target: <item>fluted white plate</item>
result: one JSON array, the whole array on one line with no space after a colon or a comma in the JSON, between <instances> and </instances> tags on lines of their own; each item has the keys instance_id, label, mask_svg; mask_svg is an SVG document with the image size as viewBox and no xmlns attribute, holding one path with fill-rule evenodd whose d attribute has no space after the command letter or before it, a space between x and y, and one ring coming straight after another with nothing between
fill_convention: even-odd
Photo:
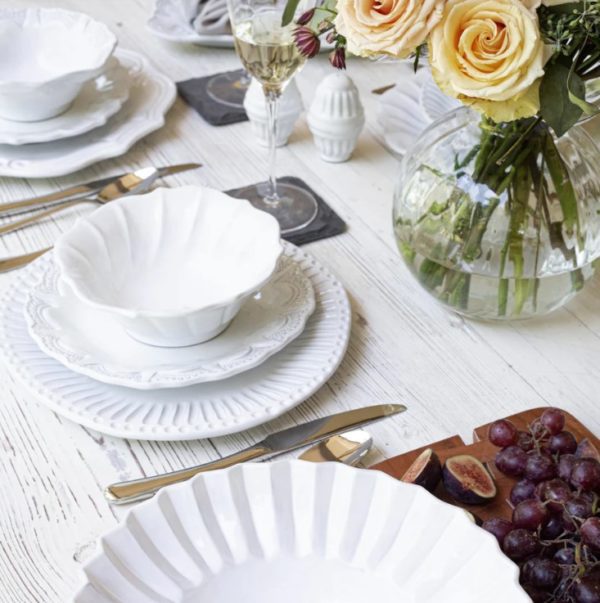
<instances>
[{"instance_id":1,"label":"fluted white plate","mask_svg":"<svg viewBox=\"0 0 600 603\"><path fill-rule=\"evenodd\" d=\"M50 142L17 146L4 144L0 144L0 176L35 178L60 176L74 172L102 160L118 156L126 152L135 142L164 125L164 116L176 98L175 84L167 77L155 69L142 54L118 48L114 54L126 71L130 86L128 99L120 110L104 125L82 134Z\"/></svg>"},{"instance_id":2,"label":"fluted white plate","mask_svg":"<svg viewBox=\"0 0 600 603\"><path fill-rule=\"evenodd\" d=\"M186 387L144 391L103 383L72 371L41 351L29 334L24 315L24 305L31 287L40 279L50 256L43 256L18 274L0 302L0 348L11 371L40 402L69 419L98 431L119 437L158 440L182 440L213 437L242 431L271 420L289 410L309 397L327 381L338 367L345 353L349 339L351 319L349 301L341 283L317 261L299 248L294 248L290 256L310 279L315 292L316 307L302 334L281 351L257 367L225 380Z\"/></svg>"},{"instance_id":3,"label":"fluted white plate","mask_svg":"<svg viewBox=\"0 0 600 603\"><path fill-rule=\"evenodd\" d=\"M201 474L186 483L164 489L153 499L132 509L120 525L101 538L99 554L84 565L84 583L73 599L77 603L531 603L518 583L518 568L501 551L494 537L472 523L461 509L440 501L420 486L403 483L379 471L352 468L337 463L280 462L238 465L232 469Z\"/></svg>"},{"instance_id":4,"label":"fluted white plate","mask_svg":"<svg viewBox=\"0 0 600 603\"><path fill-rule=\"evenodd\" d=\"M74 136L84 133L104 125L112 115L117 113L129 96L129 72L114 57L109 63L104 73L93 80L85 84L73 103L67 111L51 119L33 122L16 122L0 118L0 144L19 145L52 141Z\"/></svg>"},{"instance_id":5,"label":"fluted white plate","mask_svg":"<svg viewBox=\"0 0 600 603\"><path fill-rule=\"evenodd\" d=\"M423 110L429 121L433 122L462 105L458 100L443 93L431 76L425 79L420 94L420 103Z\"/></svg>"},{"instance_id":6,"label":"fluted white plate","mask_svg":"<svg viewBox=\"0 0 600 603\"><path fill-rule=\"evenodd\" d=\"M152 389L189 386L198 383L222 380L257 366L299 336L315 307L314 291L310 280L293 258L296 249L287 243L276 273L258 295L248 301L225 332L210 341L199 345L176 348L165 348L145 345L128 336L118 319L112 314L100 311L80 301L65 283L60 282L60 272L53 259L44 263L37 282L33 284L24 308L30 334L41 350L74 371L104 382L139 389Z\"/></svg>"}]
</instances>

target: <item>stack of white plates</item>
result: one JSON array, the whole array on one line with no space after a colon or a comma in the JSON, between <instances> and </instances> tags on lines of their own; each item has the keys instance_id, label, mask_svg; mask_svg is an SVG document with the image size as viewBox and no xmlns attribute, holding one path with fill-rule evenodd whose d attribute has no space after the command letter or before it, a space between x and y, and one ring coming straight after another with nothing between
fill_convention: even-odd
<instances>
[{"instance_id":1,"label":"stack of white plates","mask_svg":"<svg viewBox=\"0 0 600 603\"><path fill-rule=\"evenodd\" d=\"M0 175L20 177L55 177L81 169L97 161L117 156L125 152L139 139L162 126L165 115L175 99L176 91L173 82L153 68L143 56L131 51L116 48L116 38L104 25L82 14L58 9L32 9L0 11L0 90Z\"/></svg>"},{"instance_id":2,"label":"stack of white plates","mask_svg":"<svg viewBox=\"0 0 600 603\"><path fill-rule=\"evenodd\" d=\"M114 201L81 220L57 244L54 254L47 254L22 272L5 296L0 309L0 339L11 370L43 404L74 421L101 432L127 438L170 440L206 438L244 430L275 418L310 396L329 379L343 358L350 334L350 310L348 300L341 283L314 259L290 243L278 243L278 230L266 234L259 221L274 221L269 215L250 208L248 203L202 187L182 187L178 189L157 189L151 194ZM234 303L234 318L223 332L203 343L181 346L213 335L196 327L206 326L186 300L204 298L205 316L224 316L216 332L231 319L205 289L215 277L214 271L203 278L201 263L247 281L246 291L235 297L227 279L220 279ZM260 253L261 242L273 236L277 247L274 257L272 248ZM158 311L152 314L139 308L151 300ZM182 311L166 310L174 300L181 300ZM235 253L233 262L222 261L223 255ZM253 282L251 272L266 265Z\"/></svg>"}]
</instances>

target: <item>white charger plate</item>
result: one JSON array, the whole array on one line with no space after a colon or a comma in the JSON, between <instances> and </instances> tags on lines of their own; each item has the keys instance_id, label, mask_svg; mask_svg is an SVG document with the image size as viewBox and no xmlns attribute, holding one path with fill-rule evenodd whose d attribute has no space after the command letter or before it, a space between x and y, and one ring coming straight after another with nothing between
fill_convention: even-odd
<instances>
[{"instance_id":1,"label":"white charger plate","mask_svg":"<svg viewBox=\"0 0 600 603\"><path fill-rule=\"evenodd\" d=\"M81 91L67 111L51 119L34 122L17 122L4 119L0 119L0 144L18 145L47 142L78 135L104 125L112 115L117 113L129 96L129 74L127 69L120 65L119 61L113 57L102 74L93 80L84 85Z\"/></svg>"},{"instance_id":2,"label":"white charger plate","mask_svg":"<svg viewBox=\"0 0 600 603\"><path fill-rule=\"evenodd\" d=\"M130 337L114 314L103 312L80 301L66 284L60 282L60 270L52 259L44 264L39 280L31 288L24 310L30 334L41 350L75 372L83 374L102 382L140 389L153 389L185 386L224 379L255 367L280 350L300 335L315 307L315 298L311 281L292 258L295 249L286 243L277 271L258 295L248 301L225 332L210 341L199 345L177 348L163 348L143 344Z\"/></svg>"},{"instance_id":3,"label":"white charger plate","mask_svg":"<svg viewBox=\"0 0 600 603\"><path fill-rule=\"evenodd\" d=\"M0 176L6 176L30 178L55 177L74 172L96 162L124 154L135 142L164 125L164 116L176 98L176 86L170 79L158 71L141 54L128 50L116 49L115 56L126 70L130 85L130 95L120 111L103 126L80 135L50 142L20 146L0 145Z\"/></svg>"},{"instance_id":4,"label":"white charger plate","mask_svg":"<svg viewBox=\"0 0 600 603\"><path fill-rule=\"evenodd\" d=\"M419 486L403 483L381 472L348 467L338 463L310 463L301 460L242 464L227 470L204 473L182 484L162 489L153 499L132 509L121 524L100 539L100 552L84 565L85 582L73 599L75 603L350 603L530 603L530 599L518 584L518 567L502 553L494 537L471 522L460 508L444 503Z\"/></svg>"},{"instance_id":5,"label":"white charger plate","mask_svg":"<svg viewBox=\"0 0 600 603\"><path fill-rule=\"evenodd\" d=\"M157 440L182 440L215 437L245 430L273 419L294 407L316 392L334 373L344 356L350 335L351 315L347 296L341 283L317 261L300 249L292 246L293 252L290 256L310 279L315 292L316 308L301 335L281 351L257 367L223 381L199 384L188 387L143 391L103 383L72 371L41 351L29 334L24 315L24 305L32 285L39 281L50 256L43 256L23 270L8 289L0 305L0 348L13 375L44 405L73 421L95 430L118 437Z\"/></svg>"}]
</instances>

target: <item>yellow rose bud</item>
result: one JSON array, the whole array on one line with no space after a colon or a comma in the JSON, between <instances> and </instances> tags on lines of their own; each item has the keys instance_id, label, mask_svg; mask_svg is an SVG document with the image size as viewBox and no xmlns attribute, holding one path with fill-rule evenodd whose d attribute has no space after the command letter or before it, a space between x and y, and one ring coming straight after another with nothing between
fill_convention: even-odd
<instances>
[{"instance_id":1,"label":"yellow rose bud","mask_svg":"<svg viewBox=\"0 0 600 603\"><path fill-rule=\"evenodd\" d=\"M347 49L352 53L359 56L367 56L385 54L397 57L406 57L426 40L431 30L440 20L445 0L338 0L337 7L338 14L335 20L336 31L347 38Z\"/></svg>"},{"instance_id":2,"label":"yellow rose bud","mask_svg":"<svg viewBox=\"0 0 600 603\"><path fill-rule=\"evenodd\" d=\"M434 78L443 91L478 110L498 122L533 116L539 111L539 82L544 73L545 54L536 14L520 0L448 0L442 19L430 34L430 61Z\"/></svg>"}]
</instances>

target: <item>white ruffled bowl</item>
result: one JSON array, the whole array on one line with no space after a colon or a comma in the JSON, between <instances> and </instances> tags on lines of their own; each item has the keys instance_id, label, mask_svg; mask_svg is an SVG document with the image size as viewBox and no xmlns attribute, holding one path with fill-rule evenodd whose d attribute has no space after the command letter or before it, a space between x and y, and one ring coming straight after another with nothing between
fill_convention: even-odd
<instances>
[{"instance_id":1,"label":"white ruffled bowl","mask_svg":"<svg viewBox=\"0 0 600 603\"><path fill-rule=\"evenodd\" d=\"M99 75L113 52L117 43L115 35L103 24L84 14L60 9L29 8L16 10L6 9L0 10L0 117L16 121L39 121L51 118L65 111L75 99L84 83Z\"/></svg>"},{"instance_id":2,"label":"white ruffled bowl","mask_svg":"<svg viewBox=\"0 0 600 603\"><path fill-rule=\"evenodd\" d=\"M128 197L106 205L78 221L72 229L60 237L55 247L55 255L64 281L82 301L96 308L117 315L130 335L141 342L159 346L176 347L196 344L213 338L225 329L238 312L244 302L267 282L273 273L282 250L279 225L273 217L252 207L248 201L233 198L217 190L194 185L171 189L159 188L148 194Z\"/></svg>"},{"instance_id":3,"label":"white ruffled bowl","mask_svg":"<svg viewBox=\"0 0 600 603\"><path fill-rule=\"evenodd\" d=\"M163 489L155 498L134 508L119 526L101 538L98 555L84 565L85 583L74 598L75 603L368 603L531 603L518 583L518 568L501 551L494 537L475 525L462 510L440 501L419 486L402 483L378 471L352 468L340 464L282 461L240 465L228 470L200 474L189 482Z\"/></svg>"}]
</instances>

